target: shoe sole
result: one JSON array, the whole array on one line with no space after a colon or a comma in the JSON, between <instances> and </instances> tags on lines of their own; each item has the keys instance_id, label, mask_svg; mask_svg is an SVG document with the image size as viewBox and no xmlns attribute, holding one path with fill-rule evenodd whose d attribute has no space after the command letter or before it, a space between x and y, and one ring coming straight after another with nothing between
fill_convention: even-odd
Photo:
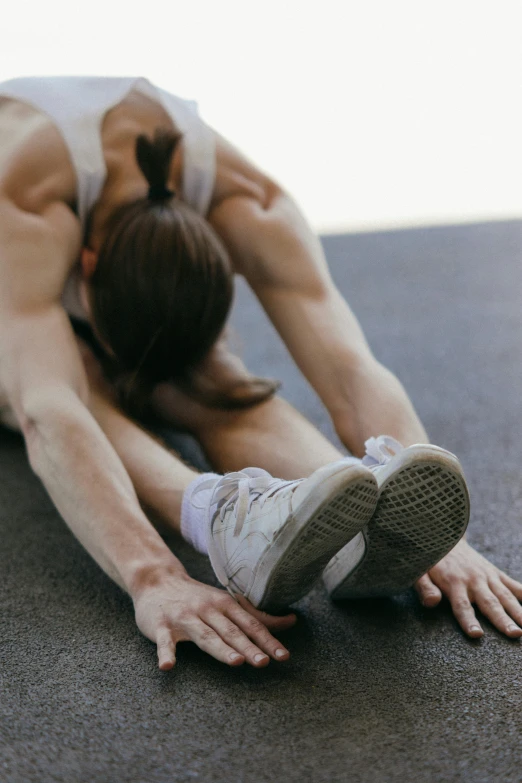
<instances>
[{"instance_id":1,"label":"shoe sole","mask_svg":"<svg viewBox=\"0 0 522 783\"><path fill-rule=\"evenodd\" d=\"M367 524L375 510L378 496L377 480L367 469L357 465L352 465L326 477L295 511L282 528L259 563L246 595L253 605L263 610L276 611L288 606L306 595L319 579L326 565L335 553L358 534Z\"/></svg>"},{"instance_id":2,"label":"shoe sole","mask_svg":"<svg viewBox=\"0 0 522 783\"><path fill-rule=\"evenodd\" d=\"M339 599L388 596L404 591L438 562L456 545L466 530L469 519L469 495L459 460L448 452L431 446L413 446L396 456L390 464L388 475L384 469L379 479L379 498L376 510L365 532L366 556L359 564L347 572L348 552L338 552L326 569L323 577L332 599Z\"/></svg>"}]
</instances>

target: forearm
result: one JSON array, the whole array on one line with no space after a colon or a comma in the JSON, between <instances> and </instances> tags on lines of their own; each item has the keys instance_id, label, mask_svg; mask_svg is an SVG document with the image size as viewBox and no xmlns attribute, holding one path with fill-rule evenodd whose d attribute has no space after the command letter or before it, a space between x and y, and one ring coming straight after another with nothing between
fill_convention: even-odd
<instances>
[{"instance_id":1,"label":"forearm","mask_svg":"<svg viewBox=\"0 0 522 783\"><path fill-rule=\"evenodd\" d=\"M67 402L58 409L44 410L33 419L25 435L31 466L42 481L57 509L75 535L104 571L121 587L132 595L142 580L147 579L150 572L163 569L183 569L141 510L132 483L116 453L87 409L83 405Z\"/></svg>"},{"instance_id":2,"label":"forearm","mask_svg":"<svg viewBox=\"0 0 522 783\"><path fill-rule=\"evenodd\" d=\"M427 435L400 381L376 360L355 317L337 289L331 283L315 294L264 288L259 293L272 320L277 327L297 364L323 402L330 414L341 439L352 452L359 455L364 453L364 440L373 435L390 434L404 444L427 441Z\"/></svg>"},{"instance_id":3,"label":"forearm","mask_svg":"<svg viewBox=\"0 0 522 783\"><path fill-rule=\"evenodd\" d=\"M338 394L329 400L329 411L340 438L355 455L360 456L364 455L364 443L367 438L384 434L391 435L406 446L416 443L424 443L429 442L428 436L404 388L396 376L376 361L374 357L365 355L360 361L351 363L346 369L345 381L340 388Z\"/></svg>"},{"instance_id":4,"label":"forearm","mask_svg":"<svg viewBox=\"0 0 522 783\"><path fill-rule=\"evenodd\" d=\"M90 406L92 413L119 456L129 476L142 504L151 511L170 528L179 531L183 493L188 484L197 477L197 473L184 464L179 458L151 435L117 409L112 402L100 393L92 393Z\"/></svg>"},{"instance_id":5,"label":"forearm","mask_svg":"<svg viewBox=\"0 0 522 783\"><path fill-rule=\"evenodd\" d=\"M345 445L355 454L364 454L364 440L373 435L390 434L405 445L427 441L428 437L403 386L395 376L375 359L357 319L330 278L322 246L295 203L283 194L273 203L286 217L281 223L281 233L287 237L286 260L294 258L291 268L295 275L294 296L289 293L290 278L285 287L280 280L271 294L264 295L265 305L298 365L324 402ZM283 262L277 255L284 244L280 241L272 261Z\"/></svg>"},{"instance_id":6,"label":"forearm","mask_svg":"<svg viewBox=\"0 0 522 783\"><path fill-rule=\"evenodd\" d=\"M426 441L427 436L400 382L375 360L357 320L331 279L321 244L294 201L278 187L271 187L263 205L248 199L231 199L215 210L213 218L216 229L220 232L230 250L237 269L244 274L304 375L314 388L329 411L344 443L356 454L364 454L364 440L373 435L387 433L406 443Z\"/></svg>"}]
</instances>

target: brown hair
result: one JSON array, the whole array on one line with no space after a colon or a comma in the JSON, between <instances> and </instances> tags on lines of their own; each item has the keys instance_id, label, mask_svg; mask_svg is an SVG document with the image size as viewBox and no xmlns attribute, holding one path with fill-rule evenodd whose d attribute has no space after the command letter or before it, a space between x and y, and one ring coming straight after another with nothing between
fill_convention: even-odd
<instances>
[{"instance_id":1,"label":"brown hair","mask_svg":"<svg viewBox=\"0 0 522 783\"><path fill-rule=\"evenodd\" d=\"M233 299L233 276L227 253L220 240L206 220L168 190L167 182L171 159L182 134L157 129L152 141L144 135L137 137L136 159L149 184L149 196L119 207L109 219L90 287L91 308L97 331L114 356L105 360L105 371L120 393L120 401L125 407L136 410L142 408L147 395L157 383L174 380L190 391L190 378L222 332ZM200 401L224 407L241 407L268 398L277 387L268 380L262 393L246 394L237 402L231 396L227 405L227 394L195 393Z\"/></svg>"}]
</instances>

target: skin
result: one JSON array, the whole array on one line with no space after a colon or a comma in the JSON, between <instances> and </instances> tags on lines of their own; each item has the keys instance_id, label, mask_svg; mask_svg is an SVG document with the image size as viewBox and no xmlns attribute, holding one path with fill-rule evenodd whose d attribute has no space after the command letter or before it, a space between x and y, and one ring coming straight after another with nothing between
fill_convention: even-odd
<instances>
[{"instance_id":1,"label":"skin","mask_svg":"<svg viewBox=\"0 0 522 783\"><path fill-rule=\"evenodd\" d=\"M147 186L134 159L135 137L171 123L161 107L141 95L133 94L106 115L101 134L109 174L92 216L92 230L84 245L74 209L75 176L61 135L43 115L11 100L0 106L0 407L5 421L18 427L24 435L30 465L41 479L64 520L101 567L133 598L139 629L158 646L158 664L164 671L174 666L176 643L189 640L230 666L246 662L258 667L289 658L288 650L272 635L293 625L295 615L278 618L257 611L243 599L236 603L227 593L191 580L143 511L147 509L169 528L178 530L182 493L196 474L118 409L91 352L76 339L59 301L69 272L81 257L85 298L108 216L120 204L146 195ZM344 444L355 454L363 455L365 438L386 432L406 445L427 441L427 436L400 382L373 357L356 319L331 280L320 244L289 195L217 135L217 179L207 219L225 242L236 272L245 276L303 372L324 403ZM153 392L151 403L166 421L183 425L196 434L218 471L236 470L253 463L283 478L298 478L339 457L338 451L284 401L277 398L246 411L216 414L198 406L166 383ZM475 603L497 628L514 639L522 634L513 621L522 623L522 587L462 542L416 585L423 604L433 607L446 595L463 630L472 637L482 634L471 603ZM242 379L248 371L220 345L206 368L220 377ZM168 186L180 192L183 146L174 155Z\"/></svg>"}]
</instances>

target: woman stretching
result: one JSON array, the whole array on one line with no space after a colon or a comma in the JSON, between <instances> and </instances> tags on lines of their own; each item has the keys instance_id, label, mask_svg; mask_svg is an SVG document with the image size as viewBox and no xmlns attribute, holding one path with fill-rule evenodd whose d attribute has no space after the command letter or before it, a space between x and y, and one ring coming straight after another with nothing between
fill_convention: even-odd
<instances>
[{"instance_id":1,"label":"woman stretching","mask_svg":"<svg viewBox=\"0 0 522 783\"><path fill-rule=\"evenodd\" d=\"M0 415L2 423L23 432L29 461L66 523L103 569L133 598L139 629L157 645L160 668L174 666L176 642L190 640L224 663L262 666L290 655L272 634L291 626L296 616L266 614L287 607L308 592L322 573L332 598L393 594L415 584L423 605L434 606L446 595L463 630L472 637L482 635L472 603L511 638L522 636L522 585L498 570L461 540L469 515L467 491L457 458L431 444L400 382L374 358L354 316L332 282L320 244L288 195L200 120L195 107L139 78L20 78L0 85ZM341 440L356 457L344 457L276 393L275 383L252 376L227 349L223 334L230 307L234 273L245 276L300 367L328 409ZM191 432L198 439L216 472L198 475L133 420L145 412ZM207 556L228 593L192 580L142 510L148 510ZM84 321L93 329L89 346L75 334L72 324Z\"/></svg>"}]
</instances>

